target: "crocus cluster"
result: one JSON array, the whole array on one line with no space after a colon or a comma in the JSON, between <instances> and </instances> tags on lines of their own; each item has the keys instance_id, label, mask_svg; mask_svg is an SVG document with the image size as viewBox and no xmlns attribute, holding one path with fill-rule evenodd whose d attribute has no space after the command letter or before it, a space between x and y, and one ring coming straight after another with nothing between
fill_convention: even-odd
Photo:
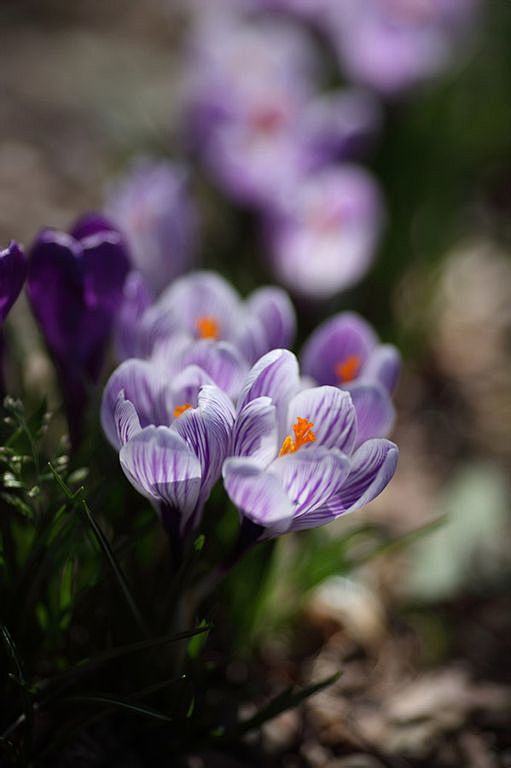
<instances>
[{"instance_id":1,"label":"crocus cluster","mask_svg":"<svg viewBox=\"0 0 511 768\"><path fill-rule=\"evenodd\" d=\"M341 314L317 329L303 348L301 377L296 356L282 345L291 341L295 321L289 299L276 288L261 289L243 303L226 282L213 273L195 273L172 284L162 306L152 305L143 316L141 325L153 330L151 354L145 359L133 357L124 361L113 373L104 390L101 412L102 427L110 443L118 450L122 469L132 485L152 502L170 536L177 558L187 537L199 528L212 487L222 477L225 491L240 512L243 541L253 542L289 531L315 527L362 507L382 491L395 472L398 450L387 438L395 416L390 396L399 372L399 355L391 345L381 345L370 327L355 314Z\"/></svg>"},{"instance_id":2,"label":"crocus cluster","mask_svg":"<svg viewBox=\"0 0 511 768\"><path fill-rule=\"evenodd\" d=\"M320 68L316 50L304 31L275 18L250 15L227 3L220 13L198 13L190 45L187 96L189 132L210 176L232 199L255 210L261 218L271 268L294 294L320 298L339 292L360 280L371 264L381 230L383 205L377 186L369 172L351 163L362 153L379 128L380 114L377 103L365 92L354 90L321 91ZM324 207L324 196L331 201Z\"/></svg>"},{"instance_id":3,"label":"crocus cluster","mask_svg":"<svg viewBox=\"0 0 511 768\"><path fill-rule=\"evenodd\" d=\"M396 95L438 74L451 62L467 29L473 21L479 0L254 0L254 4L263 8L295 14L318 27L329 40L337 54L345 75L354 82L368 86L386 97Z\"/></svg>"},{"instance_id":4,"label":"crocus cluster","mask_svg":"<svg viewBox=\"0 0 511 768\"><path fill-rule=\"evenodd\" d=\"M99 214L91 214L76 222L69 233L43 228L30 248L27 284L27 292L30 303L57 371L68 419L71 442L76 447L80 441L84 416L91 388L98 380L113 321L122 300L124 283L129 270L129 262L126 248L120 233L109 221Z\"/></svg>"}]
</instances>

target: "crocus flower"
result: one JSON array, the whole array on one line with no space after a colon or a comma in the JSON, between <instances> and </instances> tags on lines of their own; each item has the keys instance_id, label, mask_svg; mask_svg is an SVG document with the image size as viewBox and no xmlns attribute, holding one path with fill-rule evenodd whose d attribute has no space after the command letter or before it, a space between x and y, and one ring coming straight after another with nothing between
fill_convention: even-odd
<instances>
[{"instance_id":1,"label":"crocus flower","mask_svg":"<svg viewBox=\"0 0 511 768\"><path fill-rule=\"evenodd\" d=\"M348 164L330 168L311 175L300 184L291 186L281 203L267 214L265 227L271 264L276 275L291 291L309 298L324 299L353 286L362 279L373 261L382 226L383 210L379 189L369 173L358 167Z\"/></svg>"},{"instance_id":2,"label":"crocus flower","mask_svg":"<svg viewBox=\"0 0 511 768\"><path fill-rule=\"evenodd\" d=\"M232 345L239 356L250 364L267 351L275 347L288 346L292 343L295 331L295 316L293 307L286 293L275 287L264 287L254 291L244 302L228 282L214 272L199 271L177 279L142 316L128 325L131 329L138 321L139 327L137 344L142 356L149 356L160 348L172 351L176 339L221 341Z\"/></svg>"},{"instance_id":3,"label":"crocus flower","mask_svg":"<svg viewBox=\"0 0 511 768\"><path fill-rule=\"evenodd\" d=\"M0 250L0 326L3 322L16 300L23 286L27 272L27 262L23 250L15 241L11 241L6 249Z\"/></svg>"},{"instance_id":4,"label":"crocus flower","mask_svg":"<svg viewBox=\"0 0 511 768\"><path fill-rule=\"evenodd\" d=\"M76 446L80 439L84 413L88 400L88 390L98 380L113 320L121 302L123 286L129 267L126 249L120 234L107 220L98 215L93 214L78 221L69 234L51 229L42 230L31 247L27 283L27 293L34 313L56 366L67 413L72 444Z\"/></svg>"},{"instance_id":5,"label":"crocus flower","mask_svg":"<svg viewBox=\"0 0 511 768\"><path fill-rule=\"evenodd\" d=\"M272 350L254 365L241 392L233 432L233 455L226 460L223 467L224 487L243 517L242 526L253 540L277 536L285 532L320 526L342 515L359 509L377 496L392 478L397 464L398 448L386 439L366 439L359 432L358 415L349 392L330 386L317 387L301 390L297 360L291 352L284 350Z\"/></svg>"},{"instance_id":6,"label":"crocus flower","mask_svg":"<svg viewBox=\"0 0 511 768\"><path fill-rule=\"evenodd\" d=\"M339 54L348 76L356 82L368 85L387 95L393 95L435 75L449 63L458 40L472 18L476 3L472 0L344 0L340 2L332 1L325 17L325 25Z\"/></svg>"},{"instance_id":7,"label":"crocus flower","mask_svg":"<svg viewBox=\"0 0 511 768\"><path fill-rule=\"evenodd\" d=\"M130 360L123 363L111 376L104 390L101 411L102 425L107 438L118 451L122 468L131 484L155 506L170 537L177 557L180 551L182 539L198 525L206 501L214 484L220 476L223 461L229 449L234 418L234 408L230 399L219 387L215 386L205 372L195 366L189 366L174 378L157 363L138 360Z\"/></svg>"},{"instance_id":8,"label":"crocus flower","mask_svg":"<svg viewBox=\"0 0 511 768\"><path fill-rule=\"evenodd\" d=\"M191 129L206 167L218 185L238 202L264 209L270 207L284 195L289 186L300 183L301 177L312 169L324 166L339 158L348 159L361 151L379 127L380 114L374 99L363 93L339 91L320 96L318 87L317 66L309 40L284 23L266 19L244 19L234 16L237 21L209 24L203 41L194 48L188 97Z\"/></svg>"},{"instance_id":9,"label":"crocus flower","mask_svg":"<svg viewBox=\"0 0 511 768\"><path fill-rule=\"evenodd\" d=\"M396 347L390 344L381 344L371 326L358 314L344 311L330 318L315 329L304 345L301 356L302 371L320 385L346 386L358 382L380 384L391 394L396 385L401 365L400 355Z\"/></svg>"},{"instance_id":10,"label":"crocus flower","mask_svg":"<svg viewBox=\"0 0 511 768\"><path fill-rule=\"evenodd\" d=\"M196 209L190 194L188 177L183 167L164 161L153 161L145 159L135 163L124 179L120 180L109 192L106 204L106 212L119 228L127 240L133 265L142 275L149 289L156 294L162 291L174 278L190 269L195 261L198 237L198 218Z\"/></svg>"}]
</instances>

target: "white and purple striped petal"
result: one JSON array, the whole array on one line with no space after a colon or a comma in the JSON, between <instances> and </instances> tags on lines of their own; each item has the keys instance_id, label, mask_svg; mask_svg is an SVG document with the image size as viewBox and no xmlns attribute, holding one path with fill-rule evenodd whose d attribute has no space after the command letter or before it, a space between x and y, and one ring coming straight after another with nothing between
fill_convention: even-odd
<instances>
[{"instance_id":1,"label":"white and purple striped petal","mask_svg":"<svg viewBox=\"0 0 511 768\"><path fill-rule=\"evenodd\" d=\"M272 531L276 534L283 533L288 530L292 522L293 514L293 506L278 477L267 472L262 469L248 458L229 458L224 462L223 471L224 486L230 498L242 515L246 517L254 523Z\"/></svg>"},{"instance_id":2,"label":"white and purple striped petal","mask_svg":"<svg viewBox=\"0 0 511 768\"><path fill-rule=\"evenodd\" d=\"M199 497L201 485L201 470L200 461L184 439L174 431L166 427L157 427L152 426L144 428L121 448L120 459L121 466L131 484L143 495L152 501L162 503L170 513L178 516L181 530L194 513Z\"/></svg>"},{"instance_id":3,"label":"white and purple striped petal","mask_svg":"<svg viewBox=\"0 0 511 768\"><path fill-rule=\"evenodd\" d=\"M270 397L277 410L279 418L286 418L286 413L279 414L286 408L289 401L300 389L298 363L293 353L284 349L275 349L264 355L252 368L249 373L240 393L238 404L239 411L250 401L263 396Z\"/></svg>"},{"instance_id":4,"label":"white and purple striped petal","mask_svg":"<svg viewBox=\"0 0 511 768\"><path fill-rule=\"evenodd\" d=\"M315 445L331 448L337 448L345 453L351 453L357 438L357 418L350 394L336 387L323 386L304 390L293 397L289 404L288 417L289 429L300 418L306 419L313 423L312 429L315 436Z\"/></svg>"},{"instance_id":5,"label":"white and purple striped petal","mask_svg":"<svg viewBox=\"0 0 511 768\"><path fill-rule=\"evenodd\" d=\"M215 386L203 386L198 395L198 406L187 410L174 421L172 428L185 440L199 460L201 467L201 485L199 501L199 507L205 503L213 486L220 476L223 462L227 455L230 446L235 415L233 403L222 390Z\"/></svg>"},{"instance_id":6,"label":"white and purple striped petal","mask_svg":"<svg viewBox=\"0 0 511 768\"><path fill-rule=\"evenodd\" d=\"M123 389L119 394L116 405L114 415L114 419L117 435L117 444L122 447L129 440L141 431L140 421L133 403L129 400L125 400Z\"/></svg>"},{"instance_id":7,"label":"white and purple striped petal","mask_svg":"<svg viewBox=\"0 0 511 768\"><path fill-rule=\"evenodd\" d=\"M260 397L247 403L237 416L234 427L232 445L232 455L240 457L249 457L254 463L263 468L267 467L276 456L278 449L278 431L276 409L269 397Z\"/></svg>"},{"instance_id":8,"label":"white and purple striped petal","mask_svg":"<svg viewBox=\"0 0 511 768\"><path fill-rule=\"evenodd\" d=\"M114 447L119 448L118 434L114 416L119 395L122 391L125 399L131 401L138 416L142 428L152 424L161 424L160 417L159 402L165 382L162 370L151 362L135 359L130 359L121 364L110 377L103 392L101 407L101 423L106 436Z\"/></svg>"},{"instance_id":9,"label":"white and purple striped petal","mask_svg":"<svg viewBox=\"0 0 511 768\"><path fill-rule=\"evenodd\" d=\"M254 291L247 299L246 304L249 314L258 318L263 326L265 334L265 347L260 354L263 354L271 349L282 348L290 348L294 340L296 329L296 316L293 305L287 293L276 287L267 286Z\"/></svg>"}]
</instances>

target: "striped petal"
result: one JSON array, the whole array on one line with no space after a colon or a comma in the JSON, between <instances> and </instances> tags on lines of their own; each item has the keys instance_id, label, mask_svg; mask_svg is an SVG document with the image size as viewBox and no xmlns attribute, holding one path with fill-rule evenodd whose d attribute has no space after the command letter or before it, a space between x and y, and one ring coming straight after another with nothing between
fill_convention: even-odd
<instances>
[{"instance_id":1,"label":"striped petal","mask_svg":"<svg viewBox=\"0 0 511 768\"><path fill-rule=\"evenodd\" d=\"M310 447L277 459L269 468L269 473L278 478L293 506L293 518L305 515L316 508L324 505L337 492L349 473L350 463L348 457L335 449L329 450L323 447Z\"/></svg>"},{"instance_id":2,"label":"striped petal","mask_svg":"<svg viewBox=\"0 0 511 768\"><path fill-rule=\"evenodd\" d=\"M338 494L327 503L326 510L335 516L355 511L366 505L382 492L394 475L397 464L399 452L397 446L388 440L380 439L373 439L365 442L355 453L352 457L352 466L351 471L344 485Z\"/></svg>"},{"instance_id":3,"label":"striped petal","mask_svg":"<svg viewBox=\"0 0 511 768\"><path fill-rule=\"evenodd\" d=\"M130 359L121 364L110 377L104 389L101 406L101 423L106 436L114 447L119 448L118 435L114 416L119 394L123 391L125 399L131 401L139 418L141 427L161 423L158 405L161 391L164 384L163 374L160 368L149 362L136 359Z\"/></svg>"},{"instance_id":4,"label":"striped petal","mask_svg":"<svg viewBox=\"0 0 511 768\"><path fill-rule=\"evenodd\" d=\"M276 476L264 471L249 459L245 458L229 458L224 462L223 471L224 486L227 493L242 515L258 525L269 528L275 533L284 533L291 525L293 513L293 506L280 481Z\"/></svg>"},{"instance_id":5,"label":"striped petal","mask_svg":"<svg viewBox=\"0 0 511 768\"><path fill-rule=\"evenodd\" d=\"M337 448L345 453L350 454L354 447L357 435L357 425L356 414L350 394L336 387L325 386L302 390L290 401L288 413L288 432L298 418L305 418L313 423L312 430L316 438L315 445L320 445L329 448Z\"/></svg>"},{"instance_id":6,"label":"striped petal","mask_svg":"<svg viewBox=\"0 0 511 768\"><path fill-rule=\"evenodd\" d=\"M296 358L290 351L283 349L275 349L265 355L253 366L248 375L239 397L238 406L239 411L250 401L263 396L271 398L278 411L287 409L287 403L300 388L298 365Z\"/></svg>"},{"instance_id":7,"label":"striped petal","mask_svg":"<svg viewBox=\"0 0 511 768\"><path fill-rule=\"evenodd\" d=\"M206 500L213 486L220 476L223 462L227 455L230 446L235 413L233 403L222 390L215 386L203 386L198 395L198 406L186 411L174 421L172 428L185 440L199 460L202 474L200 501L201 506Z\"/></svg>"},{"instance_id":8,"label":"striped petal","mask_svg":"<svg viewBox=\"0 0 511 768\"><path fill-rule=\"evenodd\" d=\"M204 339L188 345L182 356L181 361L182 366L195 365L204 370L215 384L226 392L229 397L237 397L247 372L248 367L234 346L226 342L218 342Z\"/></svg>"},{"instance_id":9,"label":"striped petal","mask_svg":"<svg viewBox=\"0 0 511 768\"><path fill-rule=\"evenodd\" d=\"M278 431L275 407L269 397L261 397L247 403L238 415L234 427L232 452L234 456L240 456L250 457L253 462L264 469L276 457L278 446Z\"/></svg>"},{"instance_id":10,"label":"striped petal","mask_svg":"<svg viewBox=\"0 0 511 768\"><path fill-rule=\"evenodd\" d=\"M117 441L120 447L141 431L140 421L132 402L126 399L122 390L117 401L114 414L114 418L117 434Z\"/></svg>"},{"instance_id":11,"label":"striped petal","mask_svg":"<svg viewBox=\"0 0 511 768\"><path fill-rule=\"evenodd\" d=\"M250 314L260 320L264 329L265 337L265 348L261 350L261 355L274 348L288 348L292 345L296 331L296 317L294 308L286 292L276 287L263 287L252 293L247 300L247 308Z\"/></svg>"},{"instance_id":12,"label":"striped petal","mask_svg":"<svg viewBox=\"0 0 511 768\"><path fill-rule=\"evenodd\" d=\"M153 501L163 502L169 509L180 513L181 519L181 528L194 513L199 497L201 482L201 469L199 460L183 438L168 427L155 427L151 426L142 430L121 448L120 455L121 466L128 479L141 494Z\"/></svg>"}]
</instances>

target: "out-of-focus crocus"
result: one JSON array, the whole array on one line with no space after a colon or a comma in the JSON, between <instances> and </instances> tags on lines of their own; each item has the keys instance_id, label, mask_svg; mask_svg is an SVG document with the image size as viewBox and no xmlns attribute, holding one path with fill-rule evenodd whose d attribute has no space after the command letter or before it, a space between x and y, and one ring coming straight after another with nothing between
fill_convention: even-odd
<instances>
[{"instance_id":1,"label":"out-of-focus crocus","mask_svg":"<svg viewBox=\"0 0 511 768\"><path fill-rule=\"evenodd\" d=\"M141 274L150 290L155 294L159 293L175 278L190 269L195 263L199 231L197 210L190 194L188 176L183 167L164 161L153 161L146 159L136 162L130 172L110 190L106 204L107 214L119 228L127 240L133 265Z\"/></svg>"},{"instance_id":2,"label":"out-of-focus crocus","mask_svg":"<svg viewBox=\"0 0 511 768\"><path fill-rule=\"evenodd\" d=\"M129 269L127 251L119 231L102 216L91 214L78 221L69 234L51 229L42 230L31 247L27 283L27 293L34 313L56 366L68 419L71 441L76 448L81 436L84 413L88 400L89 388L98 381L113 321L122 299L123 286Z\"/></svg>"},{"instance_id":3,"label":"out-of-focus crocus","mask_svg":"<svg viewBox=\"0 0 511 768\"><path fill-rule=\"evenodd\" d=\"M295 313L287 293L275 287L264 287L254 291L244 302L228 282L214 272L200 271L181 277L171 285L150 308L145 311L139 324L139 338L137 343L144 356L149 356L160 348L172 351L177 339L220 341L230 343L245 361L252 363L271 348L291 346L295 331Z\"/></svg>"},{"instance_id":4,"label":"out-of-focus crocus","mask_svg":"<svg viewBox=\"0 0 511 768\"><path fill-rule=\"evenodd\" d=\"M330 35L348 75L356 82L370 86L387 95L393 95L437 74L448 64L461 34L473 17L477 0L341 0L331 0L330 6L325 15L325 27Z\"/></svg>"},{"instance_id":5,"label":"out-of-focus crocus","mask_svg":"<svg viewBox=\"0 0 511 768\"><path fill-rule=\"evenodd\" d=\"M297 360L288 350L273 350L256 363L250 372L240 395L233 433L233 456L226 460L223 467L224 485L229 496L243 517L242 537L245 541L276 536L285 532L321 526L342 515L359 509L377 496L392 478L397 464L398 448L386 439L366 439L359 432L358 415L350 394L336 387L326 386L301 390Z\"/></svg>"},{"instance_id":6,"label":"out-of-focus crocus","mask_svg":"<svg viewBox=\"0 0 511 768\"><path fill-rule=\"evenodd\" d=\"M301 356L302 369L305 375L310 376L318 385L331 385L344 387L360 381L372 384L376 383L381 385L391 394L396 385L401 365L400 354L394 345L380 343L372 327L359 315L351 312L344 312L328 319L314 331L304 345Z\"/></svg>"},{"instance_id":7,"label":"out-of-focus crocus","mask_svg":"<svg viewBox=\"0 0 511 768\"><path fill-rule=\"evenodd\" d=\"M102 426L109 440L119 451L121 466L131 484L155 506L170 537L177 558L179 559L182 539L199 524L204 505L214 484L220 476L222 464L229 451L234 420L234 407L228 396L218 387L214 385L205 372L195 366L186 367L175 378L157 364L139 360L129 360L122 364L111 376L104 391L101 412Z\"/></svg>"},{"instance_id":8,"label":"out-of-focus crocus","mask_svg":"<svg viewBox=\"0 0 511 768\"><path fill-rule=\"evenodd\" d=\"M191 131L206 166L217 183L230 195L244 204L263 206L296 174L300 148L296 134L302 112L313 96L315 89L316 61L313 48L302 31L271 19L245 18L234 13L227 18L215 19L200 23L191 47L189 80L187 86L188 113Z\"/></svg>"},{"instance_id":9,"label":"out-of-focus crocus","mask_svg":"<svg viewBox=\"0 0 511 768\"><path fill-rule=\"evenodd\" d=\"M266 217L266 233L271 265L278 278L294 293L314 299L324 299L353 286L361 280L373 261L383 222L383 206L380 193L376 183L369 173L354 165L341 165L311 175L298 184L290 187L285 197Z\"/></svg>"},{"instance_id":10,"label":"out-of-focus crocus","mask_svg":"<svg viewBox=\"0 0 511 768\"><path fill-rule=\"evenodd\" d=\"M320 95L314 51L309 40L283 22L251 17L247 20L234 15L227 21L210 23L193 50L188 96L191 129L204 162L216 182L238 202L264 209L270 207L285 194L289 186L300 183L302 175L338 159L349 159L360 152L379 127L380 113L374 99L367 94L341 91Z\"/></svg>"},{"instance_id":11,"label":"out-of-focus crocus","mask_svg":"<svg viewBox=\"0 0 511 768\"><path fill-rule=\"evenodd\" d=\"M23 286L27 273L27 261L22 249L15 241L11 241L6 249L0 250L0 326L3 322L16 300Z\"/></svg>"},{"instance_id":12,"label":"out-of-focus crocus","mask_svg":"<svg viewBox=\"0 0 511 768\"><path fill-rule=\"evenodd\" d=\"M345 312L330 318L316 329L304 345L301 357L302 369L305 375L317 384L338 386L349 391L356 410L359 424L359 435L363 435L365 439L376 437L386 437L393 427L395 416L391 395L396 385L401 366L400 354L394 345L380 343L371 326L356 313Z\"/></svg>"}]
</instances>

